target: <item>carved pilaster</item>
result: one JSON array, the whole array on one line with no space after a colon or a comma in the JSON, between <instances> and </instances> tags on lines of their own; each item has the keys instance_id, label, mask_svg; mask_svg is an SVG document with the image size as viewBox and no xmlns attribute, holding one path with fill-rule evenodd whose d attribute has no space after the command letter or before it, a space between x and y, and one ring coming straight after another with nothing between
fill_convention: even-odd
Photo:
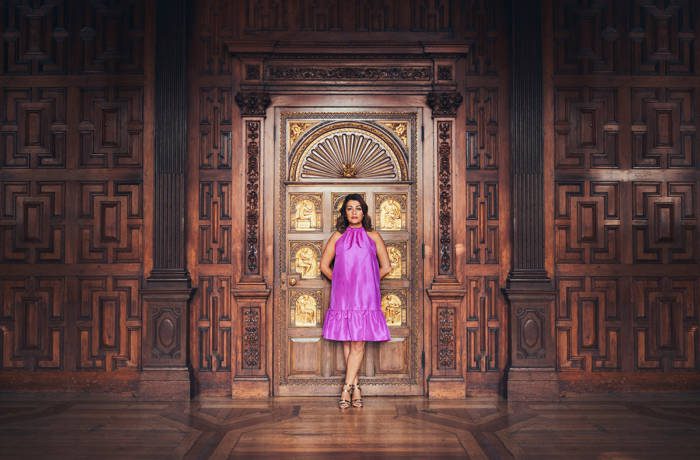
<instances>
[{"instance_id":1,"label":"carved pilaster","mask_svg":"<svg viewBox=\"0 0 700 460\"><path fill-rule=\"evenodd\" d=\"M245 275L260 275L260 211L259 207L260 197L260 185L259 181L260 175L260 142L261 120L246 120L245 125L246 147L246 214L245 237L246 242L245 269Z\"/></svg>"},{"instance_id":2,"label":"carved pilaster","mask_svg":"<svg viewBox=\"0 0 700 460\"><path fill-rule=\"evenodd\" d=\"M237 306L236 313L236 323L240 325L236 340L236 367L232 385L233 398L267 398L270 394L270 382L266 347L267 339L267 302L270 290L263 276L264 270L262 263L262 226L261 187L260 180L261 174L260 163L262 155L264 118L271 100L268 94L260 92L239 92L236 96L236 101L240 109L246 156L244 193L245 199L244 245L243 249L241 277L234 292Z\"/></svg>"},{"instance_id":3,"label":"carved pilaster","mask_svg":"<svg viewBox=\"0 0 700 460\"><path fill-rule=\"evenodd\" d=\"M187 341L189 301L192 291L186 265L185 236L185 166L187 159L187 34L188 0L159 0L157 4L157 33L155 79L155 139L154 242L153 246L154 266L143 291L143 330L142 343L143 371L138 396L145 399L190 399L190 383Z\"/></svg>"},{"instance_id":4,"label":"carved pilaster","mask_svg":"<svg viewBox=\"0 0 700 460\"><path fill-rule=\"evenodd\" d=\"M545 270L544 217L544 192L543 103L542 40L541 35L542 21L540 0L530 2L511 1L512 28L511 43L511 169L513 228L513 255L512 268L505 291L510 304L511 346L511 367L508 378L508 398L513 399L557 399L558 385L554 371L555 355L553 322L554 290Z\"/></svg>"},{"instance_id":5,"label":"carved pilaster","mask_svg":"<svg viewBox=\"0 0 700 460\"><path fill-rule=\"evenodd\" d=\"M438 275L454 275L454 256L452 230L452 169L451 165L452 159L452 135L453 121L441 121L437 123L438 143L438 197L439 201L438 222L438 236L439 240L438 249Z\"/></svg>"}]
</instances>

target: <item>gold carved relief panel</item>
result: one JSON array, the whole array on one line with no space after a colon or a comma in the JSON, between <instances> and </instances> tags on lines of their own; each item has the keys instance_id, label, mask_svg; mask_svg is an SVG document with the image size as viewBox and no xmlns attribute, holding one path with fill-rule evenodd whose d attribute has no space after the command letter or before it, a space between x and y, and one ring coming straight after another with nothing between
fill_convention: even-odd
<instances>
[{"instance_id":1,"label":"gold carved relief panel","mask_svg":"<svg viewBox=\"0 0 700 460\"><path fill-rule=\"evenodd\" d=\"M293 193L289 195L289 219L291 232L313 232L322 230L322 193Z\"/></svg>"},{"instance_id":2,"label":"gold carved relief panel","mask_svg":"<svg viewBox=\"0 0 700 460\"><path fill-rule=\"evenodd\" d=\"M322 290L295 290L290 291L289 302L291 325L294 327L316 327L320 326L321 318L320 309L323 302L323 295Z\"/></svg>"},{"instance_id":3,"label":"gold carved relief panel","mask_svg":"<svg viewBox=\"0 0 700 460\"><path fill-rule=\"evenodd\" d=\"M408 294L405 289L394 289L392 290L382 290L381 307L389 327L406 325L407 304Z\"/></svg>"},{"instance_id":4,"label":"gold carved relief panel","mask_svg":"<svg viewBox=\"0 0 700 460\"><path fill-rule=\"evenodd\" d=\"M321 279L320 262L323 241L290 241L290 267L289 272L298 274L303 279Z\"/></svg>"},{"instance_id":5,"label":"gold carved relief panel","mask_svg":"<svg viewBox=\"0 0 700 460\"><path fill-rule=\"evenodd\" d=\"M392 231L401 231L406 230L407 220L406 216L407 198L407 194L376 194L375 199L375 221L377 230Z\"/></svg>"},{"instance_id":6,"label":"gold carved relief panel","mask_svg":"<svg viewBox=\"0 0 700 460\"><path fill-rule=\"evenodd\" d=\"M385 277L388 279L407 279L408 254L407 245L405 241L400 242L388 241L386 245L392 269L390 273Z\"/></svg>"}]
</instances>

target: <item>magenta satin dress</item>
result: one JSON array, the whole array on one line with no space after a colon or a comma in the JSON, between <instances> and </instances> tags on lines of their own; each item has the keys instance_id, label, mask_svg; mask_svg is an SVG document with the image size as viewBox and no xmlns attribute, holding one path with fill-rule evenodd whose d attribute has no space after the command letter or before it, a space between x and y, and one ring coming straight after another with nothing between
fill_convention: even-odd
<instances>
[{"instance_id":1,"label":"magenta satin dress","mask_svg":"<svg viewBox=\"0 0 700 460\"><path fill-rule=\"evenodd\" d=\"M390 341L390 334L381 307L379 268L375 243L367 234L364 228L348 227L340 238L336 241L330 303L323 326L323 337L328 340L345 341Z\"/></svg>"}]
</instances>

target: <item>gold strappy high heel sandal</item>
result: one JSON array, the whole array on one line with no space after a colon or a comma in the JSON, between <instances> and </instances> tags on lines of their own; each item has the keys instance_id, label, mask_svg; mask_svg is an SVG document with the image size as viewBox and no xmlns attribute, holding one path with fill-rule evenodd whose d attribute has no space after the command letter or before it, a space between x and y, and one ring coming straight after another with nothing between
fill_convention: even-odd
<instances>
[{"instance_id":1,"label":"gold strappy high heel sandal","mask_svg":"<svg viewBox=\"0 0 700 460\"><path fill-rule=\"evenodd\" d=\"M345 409L349 408L351 404L351 400L343 398L343 394L345 394L345 393L349 396L351 396L353 389L353 385L351 384L345 384L342 389L339 401L338 402L339 408L344 409Z\"/></svg>"},{"instance_id":2,"label":"gold strappy high heel sandal","mask_svg":"<svg viewBox=\"0 0 700 460\"><path fill-rule=\"evenodd\" d=\"M355 385L354 384L351 399L351 405L356 408L360 408L363 407L363 404L361 392L359 397L355 398L356 391L360 393L361 389L359 383Z\"/></svg>"}]
</instances>

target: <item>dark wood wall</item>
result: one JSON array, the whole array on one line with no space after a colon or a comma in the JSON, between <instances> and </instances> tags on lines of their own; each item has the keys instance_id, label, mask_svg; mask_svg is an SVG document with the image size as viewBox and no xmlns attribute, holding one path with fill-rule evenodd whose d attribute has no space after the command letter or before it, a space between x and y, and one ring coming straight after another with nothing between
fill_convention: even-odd
<instances>
[{"instance_id":1,"label":"dark wood wall","mask_svg":"<svg viewBox=\"0 0 700 460\"><path fill-rule=\"evenodd\" d=\"M67 389L96 387L128 392L141 363L141 338L142 318L140 286L143 273L149 269L150 218L148 169L152 156L152 67L153 33L151 4L138 1L97 2L74 0L62 2L0 2L0 230L0 383L1 387Z\"/></svg>"},{"instance_id":2,"label":"dark wood wall","mask_svg":"<svg viewBox=\"0 0 700 460\"><path fill-rule=\"evenodd\" d=\"M603 2L547 1L544 9L545 151L549 171L546 185L548 246L552 248L547 261L548 271L556 277L557 301L555 311L557 355L556 366L563 389L584 390L594 383L605 386L671 389L697 377L700 309L700 245L698 227L700 173L698 143L700 88L700 5L693 1L627 1Z\"/></svg>"},{"instance_id":3,"label":"dark wood wall","mask_svg":"<svg viewBox=\"0 0 700 460\"><path fill-rule=\"evenodd\" d=\"M695 1L625 1L544 0L542 8L543 129L544 247L540 249L555 298L550 318L556 376L563 391L638 388L697 388L699 364L700 272L698 131L700 9ZM155 2L115 1L12 2L0 0L0 323L0 386L4 389L100 390L115 393L138 391L144 332L141 289L152 268L154 243L165 237L154 233L154 168ZM242 273L246 250L244 200L233 191L245 188L244 134L234 124L236 84L226 40L320 38L338 42L372 33L436 42L462 40L470 46L459 88L466 122L454 134L463 139L465 168L453 174L466 195L452 197L466 221L453 223L464 237L456 257L464 293L455 318L442 318L447 366L464 379L468 391L501 389L514 350L507 344L524 331L509 331L509 308L502 291L511 270L512 234L510 133L510 9L507 1L473 0L350 1L192 0L187 71L189 94L185 261L195 289L188 316L188 357L195 392L230 393L238 339L247 331L260 338L255 322L235 322L233 290Z\"/></svg>"}]
</instances>

